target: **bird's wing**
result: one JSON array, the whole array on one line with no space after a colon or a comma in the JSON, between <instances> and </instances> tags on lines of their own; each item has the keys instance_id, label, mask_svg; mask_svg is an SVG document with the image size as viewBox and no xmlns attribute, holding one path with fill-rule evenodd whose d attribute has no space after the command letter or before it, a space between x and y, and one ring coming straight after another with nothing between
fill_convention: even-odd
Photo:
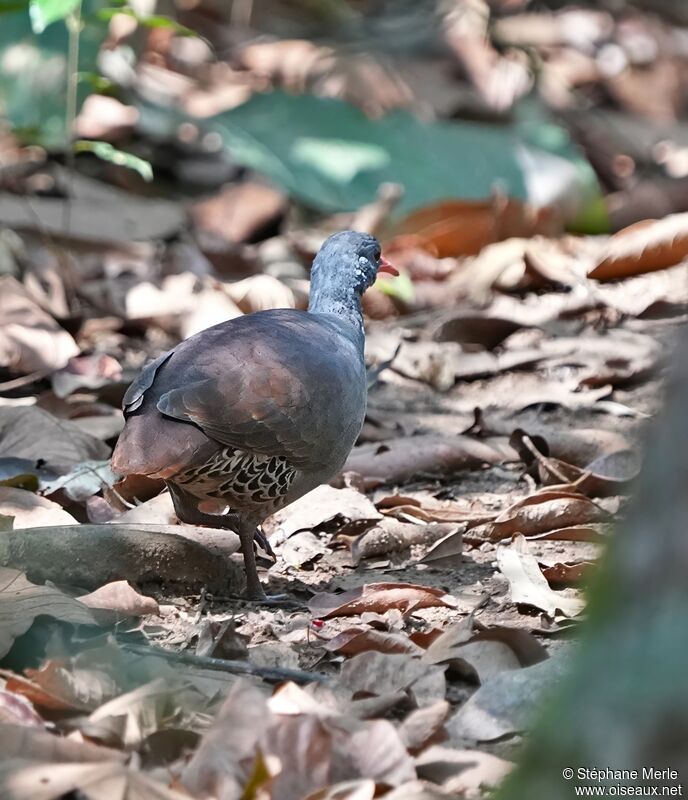
<instances>
[{"instance_id":1,"label":"bird's wing","mask_svg":"<svg viewBox=\"0 0 688 800\"><path fill-rule=\"evenodd\" d=\"M194 424L209 438L221 444L264 454L285 456L294 465L312 469L332 463L335 448L344 445L347 451L360 428L365 400L365 384L359 363L352 359L342 358L330 334L317 328L304 314L298 324L288 325L253 323L245 336L241 325L227 326L227 333L187 341L166 357L152 363L140 376L137 389L131 389L130 405L135 408L141 397L151 390L158 411L166 417Z\"/></svg>"}]
</instances>

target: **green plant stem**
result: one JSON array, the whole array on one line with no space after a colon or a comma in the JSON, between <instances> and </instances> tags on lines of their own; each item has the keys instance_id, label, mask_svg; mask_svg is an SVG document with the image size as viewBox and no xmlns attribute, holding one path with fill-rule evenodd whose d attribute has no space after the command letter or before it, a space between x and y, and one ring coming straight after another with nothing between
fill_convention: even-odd
<instances>
[{"instance_id":1,"label":"green plant stem","mask_svg":"<svg viewBox=\"0 0 688 800\"><path fill-rule=\"evenodd\" d=\"M79 46L81 27L81 2L65 21L69 35L68 44L67 77L66 114L65 124L67 144L65 161L68 173L67 197L63 213L63 228L68 238L71 226L71 204L73 184L73 177L75 169L75 155L73 145L73 138L77 107L77 97L79 78Z\"/></svg>"}]
</instances>

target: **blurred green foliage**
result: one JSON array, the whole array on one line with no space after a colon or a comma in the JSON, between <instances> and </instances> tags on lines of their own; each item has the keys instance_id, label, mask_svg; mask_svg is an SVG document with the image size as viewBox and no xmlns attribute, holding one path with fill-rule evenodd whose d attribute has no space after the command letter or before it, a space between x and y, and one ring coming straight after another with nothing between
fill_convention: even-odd
<instances>
[{"instance_id":1,"label":"blurred green foliage","mask_svg":"<svg viewBox=\"0 0 688 800\"><path fill-rule=\"evenodd\" d=\"M395 111L380 119L371 119L347 102L308 95L297 96L277 91L269 94L256 94L244 105L214 117L209 125L220 134L233 159L267 175L304 203L325 211L354 210L373 200L381 183L392 182L403 184L405 191L398 211L409 211L445 198L483 199L498 189L509 195L541 205L555 204L563 209L570 226L605 231L607 224L597 177L587 161L571 143L567 131L544 119L534 119L530 110L524 121L505 126L466 122L422 121L409 112Z\"/></svg>"},{"instance_id":2,"label":"blurred green foliage","mask_svg":"<svg viewBox=\"0 0 688 800\"><path fill-rule=\"evenodd\" d=\"M7 118L14 129L24 141L38 143L50 149L63 149L66 144L67 59L69 34L64 19L56 19L51 25L48 11L57 12L56 0L53 4L45 4L45 17L29 16L28 3L18 10L7 10L0 5L0 116ZM106 33L106 25L91 13L101 4L96 0L88 0L84 4L84 11L79 43L79 71L96 72L98 51ZM80 81L78 93L79 105L91 90L87 83ZM47 26L40 34L34 31L36 18ZM63 0L61 10L67 9L67 0Z\"/></svg>"}]
</instances>

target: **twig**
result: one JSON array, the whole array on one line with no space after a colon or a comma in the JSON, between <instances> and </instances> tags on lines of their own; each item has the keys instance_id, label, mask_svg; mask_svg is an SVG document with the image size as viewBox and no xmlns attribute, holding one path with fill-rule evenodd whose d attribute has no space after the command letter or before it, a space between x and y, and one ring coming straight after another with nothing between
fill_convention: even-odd
<instances>
[{"instance_id":1,"label":"twig","mask_svg":"<svg viewBox=\"0 0 688 800\"><path fill-rule=\"evenodd\" d=\"M299 683L307 683L311 682L326 683L330 681L330 677L322 673L304 671L295 669L275 667L261 667L245 661L229 660L205 656L201 656L184 652L175 652L148 645L139 645L122 643L122 648L143 656L158 656L168 660L193 666L228 672L234 674L246 674L256 676L270 682L293 681Z\"/></svg>"},{"instance_id":2,"label":"twig","mask_svg":"<svg viewBox=\"0 0 688 800\"><path fill-rule=\"evenodd\" d=\"M529 436L523 435L522 441L526 448L532 453L535 458L544 468L558 479L564 484L570 484L571 480L564 475L552 464L550 459L542 454L536 447Z\"/></svg>"}]
</instances>

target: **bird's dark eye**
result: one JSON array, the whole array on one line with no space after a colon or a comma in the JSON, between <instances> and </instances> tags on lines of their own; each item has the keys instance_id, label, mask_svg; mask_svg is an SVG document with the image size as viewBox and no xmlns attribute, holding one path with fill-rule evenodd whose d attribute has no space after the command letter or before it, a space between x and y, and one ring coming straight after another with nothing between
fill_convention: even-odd
<instances>
[{"instance_id":1,"label":"bird's dark eye","mask_svg":"<svg viewBox=\"0 0 688 800\"><path fill-rule=\"evenodd\" d=\"M379 246L376 246L374 252L374 257L376 261L380 261L379 260L381 256L381 250Z\"/></svg>"}]
</instances>

